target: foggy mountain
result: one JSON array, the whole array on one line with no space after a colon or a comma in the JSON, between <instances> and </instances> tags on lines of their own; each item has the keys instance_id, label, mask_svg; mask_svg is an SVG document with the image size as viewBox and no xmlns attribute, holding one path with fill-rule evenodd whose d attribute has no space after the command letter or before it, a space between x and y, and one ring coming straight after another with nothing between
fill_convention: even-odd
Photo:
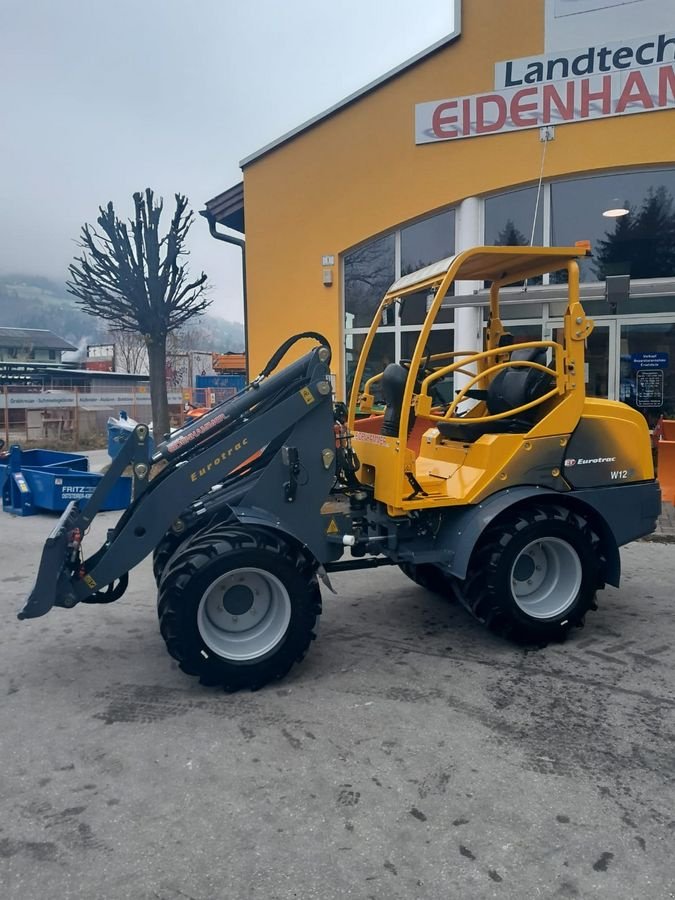
<instances>
[{"instance_id":1,"label":"foggy mountain","mask_svg":"<svg viewBox=\"0 0 675 900\"><path fill-rule=\"evenodd\" d=\"M40 276L0 274L0 326L48 329L82 349L88 344L105 343L110 341L109 327L107 323L87 314L78 308L73 297L68 293L64 284ZM208 313L189 322L185 329L190 331L190 348L223 353L229 351L241 352L244 348L243 325Z\"/></svg>"}]
</instances>

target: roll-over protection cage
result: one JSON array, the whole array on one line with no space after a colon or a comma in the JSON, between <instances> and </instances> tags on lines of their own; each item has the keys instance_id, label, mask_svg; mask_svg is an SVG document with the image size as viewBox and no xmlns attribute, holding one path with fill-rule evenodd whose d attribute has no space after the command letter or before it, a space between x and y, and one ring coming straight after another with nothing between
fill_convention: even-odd
<instances>
[{"instance_id":1,"label":"roll-over protection cage","mask_svg":"<svg viewBox=\"0 0 675 900\"><path fill-rule=\"evenodd\" d=\"M357 414L372 414L375 399L372 390L384 373L375 374L361 387L367 359L386 309L396 302L424 290L431 292L433 296L409 364L396 440L401 448L405 446L413 407L416 415L434 422L458 421L458 408L475 388L485 390L500 371L510 367L524 367L544 372L552 378L552 388L519 407L487 415L479 405L462 415L461 421L477 426L520 415L557 399L574 398L572 414L579 418L585 397L584 368L584 344L593 329L593 321L586 316L580 302L578 259L590 254L586 244L573 247L478 247L465 251L400 278L389 289L379 305L361 352L350 395L348 424L352 431L356 429ZM549 272L567 270L567 306L564 318L562 342L542 340L501 345L505 332L500 316L500 289ZM426 356L425 351L430 333L442 305L458 307L490 304L483 351L459 350ZM467 379L443 412L434 412L431 391L434 382L462 373ZM489 299L479 294L447 296L451 286L458 281L481 281L490 283ZM513 351L530 349L552 351L551 368L533 360L509 358ZM448 359L448 363L426 374L430 362L436 364ZM397 457L401 477L405 466L404 453ZM537 436L549 434L544 425ZM407 506L401 491L400 508ZM396 477L396 482L403 485L405 479Z\"/></svg>"}]
</instances>

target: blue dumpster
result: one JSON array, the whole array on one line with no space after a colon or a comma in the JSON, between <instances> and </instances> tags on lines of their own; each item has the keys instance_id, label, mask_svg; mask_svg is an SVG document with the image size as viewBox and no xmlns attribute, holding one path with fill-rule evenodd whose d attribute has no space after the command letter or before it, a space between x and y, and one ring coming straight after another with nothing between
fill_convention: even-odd
<instances>
[{"instance_id":1,"label":"blue dumpster","mask_svg":"<svg viewBox=\"0 0 675 900\"><path fill-rule=\"evenodd\" d=\"M43 449L21 450L21 460L22 466L33 468L55 467L71 469L81 471L89 471L89 461L87 457L81 454L69 453ZM7 459L3 459L0 465L0 479L4 474L4 469L7 464Z\"/></svg>"},{"instance_id":2,"label":"blue dumpster","mask_svg":"<svg viewBox=\"0 0 675 900\"><path fill-rule=\"evenodd\" d=\"M16 515L27 516L44 510L62 512L71 500L87 500L93 493L104 475L88 472L88 461L86 457L75 458L76 468L68 467L61 462L41 467L27 466L26 459L34 463L40 457L30 456L31 453L53 453L53 451L22 451L17 445L10 449L9 459L0 467L0 486L2 490L3 510ZM131 501L132 478L121 478L110 492L101 508L105 510L125 509ZM84 460L85 466L78 460Z\"/></svg>"}]
</instances>

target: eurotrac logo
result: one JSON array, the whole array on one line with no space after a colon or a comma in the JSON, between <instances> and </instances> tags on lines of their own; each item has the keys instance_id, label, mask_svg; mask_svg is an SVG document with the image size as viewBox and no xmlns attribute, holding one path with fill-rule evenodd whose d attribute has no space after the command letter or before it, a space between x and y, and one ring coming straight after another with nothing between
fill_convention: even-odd
<instances>
[{"instance_id":1,"label":"eurotrac logo","mask_svg":"<svg viewBox=\"0 0 675 900\"><path fill-rule=\"evenodd\" d=\"M564 465L566 467L570 467L578 465L588 465L597 464L612 463L616 461L616 457L601 457L597 458L569 458L565 460Z\"/></svg>"}]
</instances>

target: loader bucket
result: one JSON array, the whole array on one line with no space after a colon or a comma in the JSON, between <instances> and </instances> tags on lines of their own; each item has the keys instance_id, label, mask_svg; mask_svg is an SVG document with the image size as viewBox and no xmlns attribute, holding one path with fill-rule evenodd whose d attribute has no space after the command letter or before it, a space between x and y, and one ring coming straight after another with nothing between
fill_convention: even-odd
<instances>
[{"instance_id":1,"label":"loader bucket","mask_svg":"<svg viewBox=\"0 0 675 900\"><path fill-rule=\"evenodd\" d=\"M43 616L55 605L67 606L74 605L75 599L72 593L69 576L66 567L68 560L71 525L79 515L79 508L76 501L72 501L67 507L58 523L46 540L42 554L36 581L23 608L18 614L19 620Z\"/></svg>"}]
</instances>

